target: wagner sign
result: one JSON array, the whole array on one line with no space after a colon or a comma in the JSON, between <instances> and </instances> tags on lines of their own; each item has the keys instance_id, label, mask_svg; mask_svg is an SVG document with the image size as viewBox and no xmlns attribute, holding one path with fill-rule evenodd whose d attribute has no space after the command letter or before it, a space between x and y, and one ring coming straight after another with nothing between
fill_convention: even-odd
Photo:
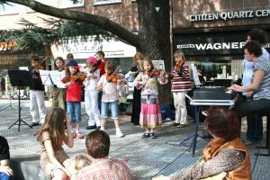
<instances>
[{"instance_id":1,"label":"wagner sign","mask_svg":"<svg viewBox=\"0 0 270 180\"><path fill-rule=\"evenodd\" d=\"M209 21L215 21L222 20L224 21L238 19L249 19L254 18L269 17L270 15L270 9L258 9L256 10L250 10L232 11L218 12L210 13L194 14L189 16L189 20L192 22Z\"/></svg>"},{"instance_id":2,"label":"wagner sign","mask_svg":"<svg viewBox=\"0 0 270 180\"><path fill-rule=\"evenodd\" d=\"M247 31L232 31L230 32L209 32L207 33L203 32L199 33L183 34L175 34L175 49L179 49L183 51L186 55L237 55L242 55L243 53L242 47L243 48L244 47L246 38ZM269 48L269 42L265 48ZM267 31L268 36L268 38L270 34Z\"/></svg>"}]
</instances>

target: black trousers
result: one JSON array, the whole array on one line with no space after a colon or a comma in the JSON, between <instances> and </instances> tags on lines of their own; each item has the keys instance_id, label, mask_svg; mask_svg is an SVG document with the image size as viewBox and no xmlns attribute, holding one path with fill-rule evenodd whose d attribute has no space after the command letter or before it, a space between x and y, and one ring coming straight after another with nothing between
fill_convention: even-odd
<instances>
[{"instance_id":1,"label":"black trousers","mask_svg":"<svg viewBox=\"0 0 270 180\"><path fill-rule=\"evenodd\" d=\"M262 115L270 111L270 101L269 99L265 99L255 100L249 99L242 96L243 97L240 97L236 103L235 110L238 111L240 117L247 116L247 139L251 141L257 141L262 139L263 134Z\"/></svg>"}]
</instances>

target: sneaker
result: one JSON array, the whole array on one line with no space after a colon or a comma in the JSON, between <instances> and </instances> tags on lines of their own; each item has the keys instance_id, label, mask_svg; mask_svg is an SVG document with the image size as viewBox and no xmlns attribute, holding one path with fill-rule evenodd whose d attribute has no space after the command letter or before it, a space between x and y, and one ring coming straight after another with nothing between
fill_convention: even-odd
<instances>
[{"instance_id":1,"label":"sneaker","mask_svg":"<svg viewBox=\"0 0 270 180\"><path fill-rule=\"evenodd\" d=\"M143 140L145 138L149 138L150 136L150 134L148 133L144 133L142 136Z\"/></svg>"},{"instance_id":2,"label":"sneaker","mask_svg":"<svg viewBox=\"0 0 270 180\"><path fill-rule=\"evenodd\" d=\"M149 134L152 139L157 139L157 135L155 133L151 133Z\"/></svg>"},{"instance_id":3,"label":"sneaker","mask_svg":"<svg viewBox=\"0 0 270 180\"><path fill-rule=\"evenodd\" d=\"M174 122L173 125L173 126L177 126L181 124L179 123Z\"/></svg>"},{"instance_id":4,"label":"sneaker","mask_svg":"<svg viewBox=\"0 0 270 180\"><path fill-rule=\"evenodd\" d=\"M124 137L124 134L120 131L122 130L116 130L116 137L120 137L118 138Z\"/></svg>"},{"instance_id":5,"label":"sneaker","mask_svg":"<svg viewBox=\"0 0 270 180\"><path fill-rule=\"evenodd\" d=\"M96 129L98 127L95 125L91 126L87 126L86 128L87 130Z\"/></svg>"}]
</instances>

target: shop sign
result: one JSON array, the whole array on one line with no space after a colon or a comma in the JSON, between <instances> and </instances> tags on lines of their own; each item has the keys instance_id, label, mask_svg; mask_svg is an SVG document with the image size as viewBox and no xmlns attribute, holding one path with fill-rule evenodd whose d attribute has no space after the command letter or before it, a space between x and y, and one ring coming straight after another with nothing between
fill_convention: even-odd
<instances>
[{"instance_id":1,"label":"shop sign","mask_svg":"<svg viewBox=\"0 0 270 180\"><path fill-rule=\"evenodd\" d=\"M76 40L68 40L67 42L63 42L63 44L54 45L51 47L52 51L54 57L60 56L65 57L67 53L73 53L74 57L77 59L85 59L90 56L95 55L96 52L100 50L104 51L106 58L122 58L133 57L136 52L136 48L130 45L126 44L125 43L115 39L108 40L108 41L104 39L100 41L95 41L95 38L91 37L90 36L87 40L83 40L79 38Z\"/></svg>"},{"instance_id":2,"label":"shop sign","mask_svg":"<svg viewBox=\"0 0 270 180\"><path fill-rule=\"evenodd\" d=\"M120 3L123 1L121 0L95 0L94 3L94 5L102 5L107 4Z\"/></svg>"},{"instance_id":3,"label":"shop sign","mask_svg":"<svg viewBox=\"0 0 270 180\"><path fill-rule=\"evenodd\" d=\"M254 18L269 17L270 15L270 9L258 9L256 10L250 10L232 11L227 11L221 12L207 13L197 14L193 14L189 16L189 20L192 22L211 21L216 21L221 20L225 21L237 19L249 19Z\"/></svg>"},{"instance_id":4,"label":"shop sign","mask_svg":"<svg viewBox=\"0 0 270 180\"><path fill-rule=\"evenodd\" d=\"M203 33L181 34L176 34L175 37L175 48L178 49L182 50L186 55L232 55L234 54L241 55L243 54L242 49L245 44L247 31L240 31L238 32L227 32L207 33L201 32Z\"/></svg>"},{"instance_id":5,"label":"shop sign","mask_svg":"<svg viewBox=\"0 0 270 180\"><path fill-rule=\"evenodd\" d=\"M4 51L12 49L16 47L17 46L16 41L12 40L13 41L8 41L0 42L0 51Z\"/></svg>"}]
</instances>

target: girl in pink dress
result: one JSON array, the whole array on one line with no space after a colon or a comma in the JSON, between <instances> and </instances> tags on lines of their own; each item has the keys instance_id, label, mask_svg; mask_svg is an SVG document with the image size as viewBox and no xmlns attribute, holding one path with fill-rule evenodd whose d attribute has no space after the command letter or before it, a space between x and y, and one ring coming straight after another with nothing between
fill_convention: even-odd
<instances>
[{"instance_id":1,"label":"girl in pink dress","mask_svg":"<svg viewBox=\"0 0 270 180\"><path fill-rule=\"evenodd\" d=\"M141 89L141 102L140 123L141 127L145 129L145 131L142 137L143 138L153 137L151 138L154 139L157 137L155 133L155 129L160 126L162 122L160 110L160 106L158 98L158 83L162 84L166 84L167 83L167 79L164 71L161 71L155 70L152 61L148 59L144 59L143 62L143 72L139 73L135 80L135 84L136 88Z\"/></svg>"}]
</instances>

